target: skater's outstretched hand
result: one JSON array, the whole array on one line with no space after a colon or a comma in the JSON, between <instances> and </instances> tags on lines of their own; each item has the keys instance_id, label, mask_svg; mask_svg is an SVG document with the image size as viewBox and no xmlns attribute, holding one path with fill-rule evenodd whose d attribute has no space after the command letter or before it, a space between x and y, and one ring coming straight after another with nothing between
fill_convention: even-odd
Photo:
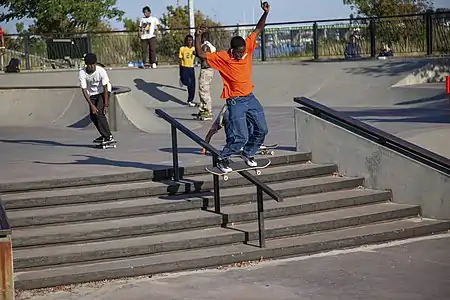
<instances>
[{"instance_id":1,"label":"skater's outstretched hand","mask_svg":"<svg viewBox=\"0 0 450 300\"><path fill-rule=\"evenodd\" d=\"M264 1L260 0L261 7L265 13L269 13L270 9L270 6L268 2L266 1L262 2Z\"/></svg>"}]
</instances>

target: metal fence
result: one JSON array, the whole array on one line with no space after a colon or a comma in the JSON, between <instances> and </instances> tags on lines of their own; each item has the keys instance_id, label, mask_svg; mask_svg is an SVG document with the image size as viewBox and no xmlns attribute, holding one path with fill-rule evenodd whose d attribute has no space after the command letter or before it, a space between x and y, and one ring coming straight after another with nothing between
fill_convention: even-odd
<instances>
[{"instance_id":1,"label":"metal fence","mask_svg":"<svg viewBox=\"0 0 450 300\"><path fill-rule=\"evenodd\" d=\"M450 13L428 13L422 14L375 18L338 19L268 24L260 40L254 56L254 60L307 59L334 58L343 58L346 46L352 35L359 48L361 56L376 57L383 43L388 44L395 56L445 55L450 53ZM5 61L13 57L21 58L23 67L28 69L73 67L77 65L88 50L96 53L101 63L111 66L127 66L129 62L141 61L141 47L137 32L116 31L112 32L97 32L56 36L44 35L5 35L6 43ZM178 61L178 49L182 45L185 35L189 34L189 28L160 31L158 35L158 64L172 64ZM256 25L236 25L210 28L211 40L218 49L227 49L232 36L239 35L244 36L250 33Z\"/></svg>"}]
</instances>

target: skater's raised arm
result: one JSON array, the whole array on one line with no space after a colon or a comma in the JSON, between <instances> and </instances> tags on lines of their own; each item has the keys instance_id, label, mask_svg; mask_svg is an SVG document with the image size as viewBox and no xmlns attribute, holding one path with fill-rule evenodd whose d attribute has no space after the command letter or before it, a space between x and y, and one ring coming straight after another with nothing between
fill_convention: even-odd
<instances>
[{"instance_id":1,"label":"skater's raised arm","mask_svg":"<svg viewBox=\"0 0 450 300\"><path fill-rule=\"evenodd\" d=\"M261 7L263 10L264 11L263 14L258 22L256 27L254 31L257 35L260 35L266 24L266 20L269 12L270 10L270 6L268 2L267 1L263 2L264 1L260 0Z\"/></svg>"},{"instance_id":2,"label":"skater's raised arm","mask_svg":"<svg viewBox=\"0 0 450 300\"><path fill-rule=\"evenodd\" d=\"M207 58L206 52L203 50L202 45L201 37L202 33L206 31L206 29L202 27L201 27L197 29L195 33L195 50L197 57L199 57L201 59L206 60Z\"/></svg>"}]
</instances>

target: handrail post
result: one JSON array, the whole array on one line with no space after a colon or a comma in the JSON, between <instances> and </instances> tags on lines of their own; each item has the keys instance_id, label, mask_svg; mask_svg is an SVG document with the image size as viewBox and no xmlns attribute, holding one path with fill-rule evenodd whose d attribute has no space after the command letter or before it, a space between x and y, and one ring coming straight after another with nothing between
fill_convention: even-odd
<instances>
[{"instance_id":1,"label":"handrail post","mask_svg":"<svg viewBox=\"0 0 450 300\"><path fill-rule=\"evenodd\" d=\"M173 125L171 125L171 130L172 146L173 166L173 177L174 181L178 182L180 180L179 171L178 151L177 138L177 128Z\"/></svg>"},{"instance_id":2,"label":"handrail post","mask_svg":"<svg viewBox=\"0 0 450 300\"><path fill-rule=\"evenodd\" d=\"M220 214L221 210L220 195L219 175L213 175L213 179L214 199L214 203L215 213L216 213ZM213 166L216 167L218 162L218 158L217 155L213 154Z\"/></svg>"},{"instance_id":3,"label":"handrail post","mask_svg":"<svg viewBox=\"0 0 450 300\"><path fill-rule=\"evenodd\" d=\"M257 186L257 201L258 221L259 240L259 244L260 248L265 248L266 246L265 239L265 235L264 214L263 192L261 186Z\"/></svg>"}]
</instances>

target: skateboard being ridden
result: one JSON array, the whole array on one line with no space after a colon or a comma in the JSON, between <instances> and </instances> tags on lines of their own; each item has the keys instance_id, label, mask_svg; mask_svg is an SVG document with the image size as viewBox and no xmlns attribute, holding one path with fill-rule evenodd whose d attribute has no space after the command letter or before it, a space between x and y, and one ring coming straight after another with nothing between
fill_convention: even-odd
<instances>
[{"instance_id":1,"label":"skateboard being ridden","mask_svg":"<svg viewBox=\"0 0 450 300\"><path fill-rule=\"evenodd\" d=\"M263 158L264 159L259 159L257 162L258 165L254 167L249 166L243 161L234 162L230 162L230 166L232 169L232 171L226 172L217 167L205 167L206 171L215 175L222 176L226 182L229 178L227 174L235 172L254 170L256 170L256 175L261 175L261 169L263 169L269 166L271 162L269 159Z\"/></svg>"},{"instance_id":2,"label":"skateboard being ridden","mask_svg":"<svg viewBox=\"0 0 450 300\"><path fill-rule=\"evenodd\" d=\"M195 51L198 57L205 60L214 69L218 70L223 82L223 89L221 97L226 102L228 114L227 122L225 127L226 135L226 144L221 153L216 166L223 172L232 172L230 157L241 154L243 160L248 166L253 168L258 167L258 163L254 158L254 156L264 142L266 136L268 132L267 124L263 108L253 92L254 88L252 80L252 67L253 61L252 57L257 45L257 39L265 27L266 21L270 8L268 3L260 0L260 3L263 13L254 31L246 38L236 36L231 39L228 51L221 51L213 53L209 52L207 53L202 49L201 34L206 31L205 28L199 28L196 32L195 47Z\"/></svg>"},{"instance_id":3,"label":"skateboard being ridden","mask_svg":"<svg viewBox=\"0 0 450 300\"><path fill-rule=\"evenodd\" d=\"M214 121L209 130L205 138L206 143L210 143L212 136L214 135L220 130L224 127L228 117L227 109L227 105L224 105L221 110L219 114ZM275 155L274 149L278 148L278 144L266 145L262 144L259 148L259 149L256 153L256 154L265 155ZM202 154L205 155L207 151L204 147L204 149L202 149ZM250 133L252 129L253 128L249 128Z\"/></svg>"}]
</instances>

